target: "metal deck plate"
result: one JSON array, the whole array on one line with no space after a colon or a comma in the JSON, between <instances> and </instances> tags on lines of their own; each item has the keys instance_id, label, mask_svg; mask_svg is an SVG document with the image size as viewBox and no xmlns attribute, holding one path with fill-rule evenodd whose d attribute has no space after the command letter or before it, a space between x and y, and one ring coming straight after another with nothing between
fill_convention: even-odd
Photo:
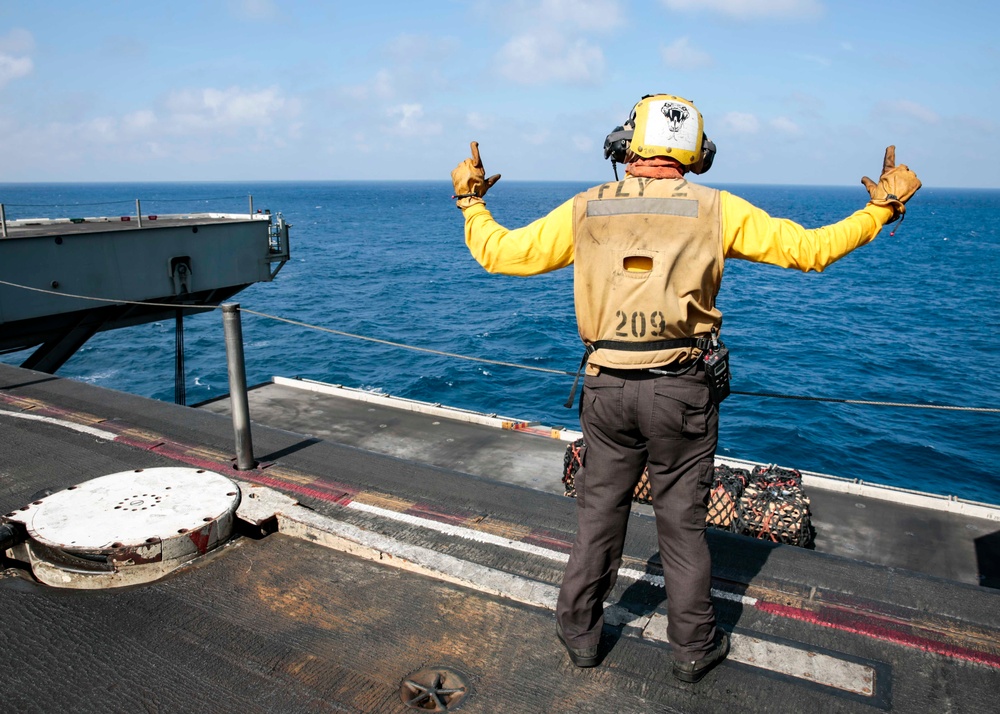
<instances>
[{"instance_id":1,"label":"metal deck plate","mask_svg":"<svg viewBox=\"0 0 1000 714\"><path fill-rule=\"evenodd\" d=\"M95 550L143 545L153 539L162 541L196 530L227 513L233 513L239 502L239 490L234 482L221 475L203 470L167 467L121 472L94 479L44 498L12 514L11 519L24 522L32 539L50 547L79 550Z\"/></svg>"},{"instance_id":2,"label":"metal deck plate","mask_svg":"<svg viewBox=\"0 0 1000 714\"><path fill-rule=\"evenodd\" d=\"M38 580L55 587L96 589L152 582L228 540L233 532L235 512L240 502L240 490L234 482L219 474L201 469L163 467L114 473L66 488L7 514L7 519L24 524L30 539L11 548L11 556L29 564Z\"/></svg>"}]
</instances>

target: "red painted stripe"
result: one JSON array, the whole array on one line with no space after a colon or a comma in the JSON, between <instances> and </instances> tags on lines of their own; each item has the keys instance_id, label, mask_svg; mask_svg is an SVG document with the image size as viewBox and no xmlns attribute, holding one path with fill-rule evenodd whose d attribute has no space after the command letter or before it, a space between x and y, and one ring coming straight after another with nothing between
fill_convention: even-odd
<instances>
[{"instance_id":1,"label":"red painted stripe","mask_svg":"<svg viewBox=\"0 0 1000 714\"><path fill-rule=\"evenodd\" d=\"M758 600L756 609L784 617L885 641L939 655L959 659L1000 669L1000 657L992 654L937 641L924 637L898 631L875 623L872 618L854 617L827 617L820 613L775 603L771 603Z\"/></svg>"},{"instance_id":2,"label":"red painted stripe","mask_svg":"<svg viewBox=\"0 0 1000 714\"><path fill-rule=\"evenodd\" d=\"M207 470L228 472L232 470L231 462L223 462L189 454L185 448L178 444L167 441L150 442L119 434L113 442L128 445L146 451L154 452L178 461Z\"/></svg>"},{"instance_id":3,"label":"red painted stripe","mask_svg":"<svg viewBox=\"0 0 1000 714\"><path fill-rule=\"evenodd\" d=\"M898 629L908 625L875 616L853 616L844 611L825 610L818 612L757 600L756 609L775 615L847 632L900 645L943 656L959 659L1000 669L1000 656L942 642ZM190 447L168 440L151 442L121 434L130 427L120 422L101 421L101 428L118 433L115 442L160 454L177 461L208 470L230 472L233 466L231 460L220 461L193 455ZM335 482L314 480L315 488L263 475L258 472L234 472L236 477L283 491L299 494L326 502L347 505L361 490ZM403 512L427 517L440 522L462 524L475 514L460 514L456 511L445 512L423 504L416 504ZM568 553L572 543L552 532L537 530L522 538L522 542L548 547ZM30 410L58 417L75 417L74 411L48 404L44 407L35 407ZM0 401L16 405L18 399L0 392Z\"/></svg>"},{"instance_id":4,"label":"red painted stripe","mask_svg":"<svg viewBox=\"0 0 1000 714\"><path fill-rule=\"evenodd\" d=\"M559 552L568 554L572 548L572 542L557 535L547 532L533 531L520 540L522 542L538 546L550 548Z\"/></svg>"},{"instance_id":5,"label":"red painted stripe","mask_svg":"<svg viewBox=\"0 0 1000 714\"><path fill-rule=\"evenodd\" d=\"M271 487L284 492L289 491L339 505L346 505L352 501L355 493L343 492L333 492L315 489L304 485L268 477L255 472L239 472L238 477L244 480L251 481L258 484Z\"/></svg>"}]
</instances>

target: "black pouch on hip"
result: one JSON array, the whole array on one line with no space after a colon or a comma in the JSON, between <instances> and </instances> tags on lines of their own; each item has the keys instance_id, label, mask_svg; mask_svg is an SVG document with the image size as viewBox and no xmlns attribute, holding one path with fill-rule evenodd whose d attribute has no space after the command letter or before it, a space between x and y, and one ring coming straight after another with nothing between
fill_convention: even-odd
<instances>
[{"instance_id":1,"label":"black pouch on hip","mask_svg":"<svg viewBox=\"0 0 1000 714\"><path fill-rule=\"evenodd\" d=\"M729 351L723 343L719 342L710 351L706 351L703 358L705 365L707 380L712 401L716 404L720 404L730 393L730 381L731 377L729 365Z\"/></svg>"}]
</instances>

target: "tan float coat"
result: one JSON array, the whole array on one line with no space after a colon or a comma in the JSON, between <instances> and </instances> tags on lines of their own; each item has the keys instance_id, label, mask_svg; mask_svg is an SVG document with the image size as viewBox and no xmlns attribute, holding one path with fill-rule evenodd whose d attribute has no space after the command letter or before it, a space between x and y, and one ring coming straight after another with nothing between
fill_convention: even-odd
<instances>
[{"instance_id":1,"label":"tan float coat","mask_svg":"<svg viewBox=\"0 0 1000 714\"><path fill-rule=\"evenodd\" d=\"M640 350L601 346L589 356L591 365L616 368L639 368L665 366L683 362L698 354L694 347L658 349L655 342L708 334L721 325L721 312L714 306L722 276L724 259L718 191L679 179L653 179L629 177L622 181L595 187L574 198L574 288L578 329L583 342L649 343L651 348Z\"/></svg>"}]
</instances>

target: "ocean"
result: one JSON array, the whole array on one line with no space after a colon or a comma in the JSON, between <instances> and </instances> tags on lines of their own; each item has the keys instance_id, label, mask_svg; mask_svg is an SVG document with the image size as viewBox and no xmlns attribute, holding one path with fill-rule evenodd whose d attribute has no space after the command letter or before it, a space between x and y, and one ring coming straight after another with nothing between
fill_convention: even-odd
<instances>
[{"instance_id":1,"label":"ocean","mask_svg":"<svg viewBox=\"0 0 1000 714\"><path fill-rule=\"evenodd\" d=\"M283 182L277 183L0 184L8 219L129 214L140 197L144 214L206 211L247 212L250 193L256 208L282 212L291 225L291 259L273 282L253 285L235 298L242 307L332 329L441 351L569 372L576 371L582 352L574 321L571 268L530 279L488 275L471 257L464 244L461 212L454 208L448 182ZM938 405L1000 408L1000 341L1000 239L995 220L1000 213L1000 191L923 188L909 204L907 217L893 238L887 232L818 275L728 260L718 303L724 315L723 338L731 352L734 391ZM871 406L733 394L721 407L720 455L1000 504L1000 414ZM298 376L557 426L578 428L577 410L563 408L573 377L468 361L335 335L243 314L248 384L261 383L275 376ZM162 400L173 401L174 324L171 320L96 335L57 373L62 376ZM864 187L749 186L719 185L771 213L813 227L837 221L866 203ZM221 313L211 311L185 320L187 396L190 405L225 394L228 388ZM499 222L513 229L536 219L591 184L502 181L491 190L488 204ZM6 363L19 364L28 352L0 356Z\"/></svg>"}]
</instances>

